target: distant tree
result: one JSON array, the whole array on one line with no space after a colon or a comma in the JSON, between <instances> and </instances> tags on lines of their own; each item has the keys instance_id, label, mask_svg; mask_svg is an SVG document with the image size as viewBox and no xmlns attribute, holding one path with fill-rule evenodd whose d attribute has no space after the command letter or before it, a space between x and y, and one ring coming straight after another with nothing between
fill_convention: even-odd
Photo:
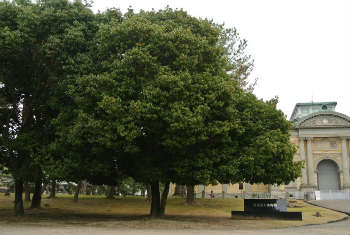
<instances>
[{"instance_id":1,"label":"distant tree","mask_svg":"<svg viewBox=\"0 0 350 235\"><path fill-rule=\"evenodd\" d=\"M121 181L121 182L117 184L117 193L119 193L124 196L129 195L135 195L136 193L146 189L144 185L144 184L136 182L133 178L129 177L125 178Z\"/></svg>"},{"instance_id":2,"label":"distant tree","mask_svg":"<svg viewBox=\"0 0 350 235\"><path fill-rule=\"evenodd\" d=\"M49 192L49 198L53 199L56 198L56 185L57 181L53 179L53 180L50 181Z\"/></svg>"},{"instance_id":3,"label":"distant tree","mask_svg":"<svg viewBox=\"0 0 350 235\"><path fill-rule=\"evenodd\" d=\"M177 160L178 164L173 169L178 172L176 182L187 185L187 201L190 205L194 199L193 186L197 184L208 184L212 182L227 183L240 183L238 182L273 184L287 184L300 175L301 163L292 161L295 153L295 147L289 142L290 136L289 132L291 125L285 118L283 112L276 110L276 104L273 100L265 102L256 98L253 94L235 90L231 103L227 110L230 109L231 114L227 113L226 120L221 119L220 126L214 126L209 122L204 126L208 127L202 130L202 135L207 136L185 151L187 156ZM225 114L223 110L220 113ZM212 126L214 129L210 130Z\"/></svg>"},{"instance_id":4,"label":"distant tree","mask_svg":"<svg viewBox=\"0 0 350 235\"><path fill-rule=\"evenodd\" d=\"M176 183L175 188L174 196L178 196L185 197L186 195L186 186L184 185L177 184Z\"/></svg>"},{"instance_id":5,"label":"distant tree","mask_svg":"<svg viewBox=\"0 0 350 235\"><path fill-rule=\"evenodd\" d=\"M25 201L31 201L30 195L31 191L31 188L28 182L25 182L24 185L25 197Z\"/></svg>"}]
</instances>

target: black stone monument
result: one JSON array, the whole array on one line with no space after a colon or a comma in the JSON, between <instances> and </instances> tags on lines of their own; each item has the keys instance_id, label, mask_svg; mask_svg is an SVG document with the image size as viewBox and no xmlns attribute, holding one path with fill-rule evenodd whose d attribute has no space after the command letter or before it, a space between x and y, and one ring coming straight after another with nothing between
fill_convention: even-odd
<instances>
[{"instance_id":1,"label":"black stone monument","mask_svg":"<svg viewBox=\"0 0 350 235\"><path fill-rule=\"evenodd\" d=\"M231 214L233 216L238 215L258 217L270 217L288 220L302 220L302 212L287 212L286 199L244 199L244 211L232 211Z\"/></svg>"}]
</instances>

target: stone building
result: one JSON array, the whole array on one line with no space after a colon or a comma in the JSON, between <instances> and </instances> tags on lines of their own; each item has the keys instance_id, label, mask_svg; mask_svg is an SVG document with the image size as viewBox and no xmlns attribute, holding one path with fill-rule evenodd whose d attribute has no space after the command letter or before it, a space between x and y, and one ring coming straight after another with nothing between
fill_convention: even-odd
<instances>
[{"instance_id":1,"label":"stone building","mask_svg":"<svg viewBox=\"0 0 350 235\"><path fill-rule=\"evenodd\" d=\"M212 191L219 196L223 194L236 196L259 195L288 192L308 192L316 190L349 190L350 184L350 174L349 170L350 158L350 117L335 111L337 102L313 102L311 103L298 103L296 104L290 119L293 123L293 127L290 141L296 145L298 150L294 157L297 162L301 160L305 162L305 166L302 170L302 176L288 185L277 186L258 184L254 185L246 184L240 184L216 185L200 185L195 188L198 196L202 195L203 190L207 196Z\"/></svg>"},{"instance_id":2,"label":"stone building","mask_svg":"<svg viewBox=\"0 0 350 235\"><path fill-rule=\"evenodd\" d=\"M349 189L350 183L349 172L350 148L349 144L350 132L350 118L342 113L335 112L336 102L320 102L318 103L297 103L291 116L291 119L294 123L294 127L291 131L291 142L298 146L298 151L294 157L295 160L301 160L305 161L305 166L302 170L302 177L286 186L286 191L293 191L334 190Z\"/></svg>"}]
</instances>

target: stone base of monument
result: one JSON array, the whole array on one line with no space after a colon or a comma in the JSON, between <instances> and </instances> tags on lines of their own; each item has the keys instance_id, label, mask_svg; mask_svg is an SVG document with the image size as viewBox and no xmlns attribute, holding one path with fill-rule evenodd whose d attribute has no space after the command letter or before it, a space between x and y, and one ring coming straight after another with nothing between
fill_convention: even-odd
<instances>
[{"instance_id":1,"label":"stone base of monument","mask_svg":"<svg viewBox=\"0 0 350 235\"><path fill-rule=\"evenodd\" d=\"M281 219L288 220L302 220L302 212L287 212L286 199L244 199L244 211L232 211L231 213L232 217L237 216L261 217L268 217Z\"/></svg>"},{"instance_id":2,"label":"stone base of monument","mask_svg":"<svg viewBox=\"0 0 350 235\"><path fill-rule=\"evenodd\" d=\"M231 214L233 218L236 216L258 217L275 218L285 220L302 220L302 212L277 212L279 211L273 212L269 212L271 211L265 212L256 212L238 211L232 211Z\"/></svg>"}]
</instances>

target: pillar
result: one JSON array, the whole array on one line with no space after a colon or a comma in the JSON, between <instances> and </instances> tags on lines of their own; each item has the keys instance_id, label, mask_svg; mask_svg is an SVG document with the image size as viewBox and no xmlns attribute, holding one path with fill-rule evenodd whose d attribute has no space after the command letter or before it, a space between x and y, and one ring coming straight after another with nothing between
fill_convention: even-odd
<instances>
[{"instance_id":1,"label":"pillar","mask_svg":"<svg viewBox=\"0 0 350 235\"><path fill-rule=\"evenodd\" d=\"M225 198L225 194L227 193L227 184L222 184L222 198Z\"/></svg>"},{"instance_id":2,"label":"pillar","mask_svg":"<svg viewBox=\"0 0 350 235\"><path fill-rule=\"evenodd\" d=\"M300 159L306 163L305 158L304 142L304 138L299 138L299 147ZM302 168L302 177L301 186L303 186L307 184L307 179L306 164L305 167Z\"/></svg>"},{"instance_id":3,"label":"pillar","mask_svg":"<svg viewBox=\"0 0 350 235\"><path fill-rule=\"evenodd\" d=\"M307 154L308 172L308 176L309 182L308 180L309 185L313 187L315 186L314 177L314 168L313 164L312 147L312 139L313 138L309 137L307 139Z\"/></svg>"},{"instance_id":4,"label":"pillar","mask_svg":"<svg viewBox=\"0 0 350 235\"><path fill-rule=\"evenodd\" d=\"M251 185L249 183L245 183L245 188L244 186L245 192L246 192L250 193L251 191Z\"/></svg>"},{"instance_id":5,"label":"pillar","mask_svg":"<svg viewBox=\"0 0 350 235\"><path fill-rule=\"evenodd\" d=\"M244 186L244 196L242 197L247 198L251 197L250 196L251 190L251 185L249 183L245 183Z\"/></svg>"},{"instance_id":6,"label":"pillar","mask_svg":"<svg viewBox=\"0 0 350 235\"><path fill-rule=\"evenodd\" d=\"M349 170L347 148L346 144L347 140L345 137L343 137L341 138L342 154L342 160L343 178L344 176L343 184L343 188L349 188L350 184L349 174Z\"/></svg>"},{"instance_id":7,"label":"pillar","mask_svg":"<svg viewBox=\"0 0 350 235\"><path fill-rule=\"evenodd\" d=\"M227 190L227 184L222 184L222 192L225 192L226 194Z\"/></svg>"}]
</instances>

